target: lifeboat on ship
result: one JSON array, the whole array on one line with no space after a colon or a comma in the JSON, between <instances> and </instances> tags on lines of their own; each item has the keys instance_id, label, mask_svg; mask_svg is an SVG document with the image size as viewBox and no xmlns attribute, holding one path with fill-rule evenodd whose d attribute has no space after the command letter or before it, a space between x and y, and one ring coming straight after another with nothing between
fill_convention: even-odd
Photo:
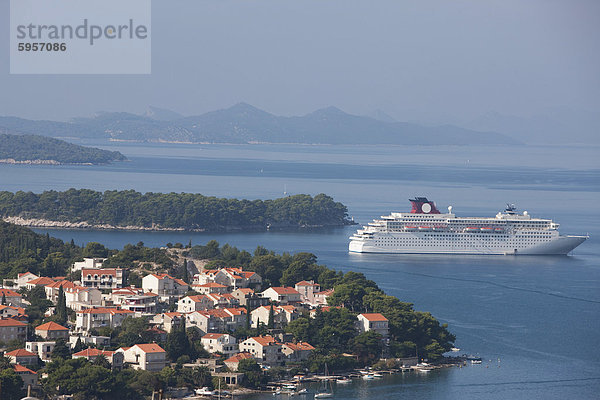
<instances>
[{"instance_id":1,"label":"lifeboat on ship","mask_svg":"<svg viewBox=\"0 0 600 400\"><path fill-rule=\"evenodd\" d=\"M468 227L464 229L464 232L471 233L479 232L480 230L480 228L476 227Z\"/></svg>"},{"instance_id":2,"label":"lifeboat on ship","mask_svg":"<svg viewBox=\"0 0 600 400\"><path fill-rule=\"evenodd\" d=\"M504 228L495 228L494 231L496 233L502 233L504 232Z\"/></svg>"},{"instance_id":3,"label":"lifeboat on ship","mask_svg":"<svg viewBox=\"0 0 600 400\"><path fill-rule=\"evenodd\" d=\"M420 226L419 225L418 230L422 232L427 232L432 231L432 228L429 226Z\"/></svg>"},{"instance_id":4,"label":"lifeboat on ship","mask_svg":"<svg viewBox=\"0 0 600 400\"><path fill-rule=\"evenodd\" d=\"M480 228L480 231L484 233L489 233L493 232L493 228L489 227L484 227Z\"/></svg>"},{"instance_id":5,"label":"lifeboat on ship","mask_svg":"<svg viewBox=\"0 0 600 400\"><path fill-rule=\"evenodd\" d=\"M415 226L405 226L404 229L405 231L412 232L416 231L419 229Z\"/></svg>"}]
</instances>

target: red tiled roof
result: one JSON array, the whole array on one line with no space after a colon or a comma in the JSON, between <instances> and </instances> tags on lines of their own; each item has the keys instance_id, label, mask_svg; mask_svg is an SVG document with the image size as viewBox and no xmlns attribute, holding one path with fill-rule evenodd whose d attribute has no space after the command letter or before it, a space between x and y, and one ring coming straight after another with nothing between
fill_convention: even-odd
<instances>
[{"instance_id":1,"label":"red tiled roof","mask_svg":"<svg viewBox=\"0 0 600 400\"><path fill-rule=\"evenodd\" d=\"M295 351L302 350L312 350L316 349L313 346L306 342L299 342L297 343L285 343L285 346Z\"/></svg>"},{"instance_id":2,"label":"red tiled roof","mask_svg":"<svg viewBox=\"0 0 600 400\"><path fill-rule=\"evenodd\" d=\"M89 268L85 268L83 269L82 270L82 277L85 275L110 275L116 277L117 275L117 271L120 269L105 269Z\"/></svg>"},{"instance_id":3,"label":"red tiled roof","mask_svg":"<svg viewBox=\"0 0 600 400\"><path fill-rule=\"evenodd\" d=\"M57 281L51 284L47 285L46 286L46 287L55 288L61 288L59 287L68 288L74 288L76 285L72 282L65 280L60 280L62 281Z\"/></svg>"},{"instance_id":4,"label":"red tiled roof","mask_svg":"<svg viewBox=\"0 0 600 400\"><path fill-rule=\"evenodd\" d=\"M296 283L296 286L319 286L319 285L313 282L303 281L299 281L301 282Z\"/></svg>"},{"instance_id":5,"label":"red tiled roof","mask_svg":"<svg viewBox=\"0 0 600 400\"><path fill-rule=\"evenodd\" d=\"M286 294L300 294L297 290L291 287L271 287L276 293L281 295Z\"/></svg>"},{"instance_id":6,"label":"red tiled roof","mask_svg":"<svg viewBox=\"0 0 600 400\"><path fill-rule=\"evenodd\" d=\"M28 351L24 349L17 349L10 352L6 353L6 356L23 357L30 357L37 356L36 354Z\"/></svg>"},{"instance_id":7,"label":"red tiled roof","mask_svg":"<svg viewBox=\"0 0 600 400\"><path fill-rule=\"evenodd\" d=\"M231 357L225 360L224 361L224 362L235 363L239 363L241 360L246 359L252 359L253 357L250 353L246 352L240 352L242 353L238 353Z\"/></svg>"},{"instance_id":8,"label":"red tiled roof","mask_svg":"<svg viewBox=\"0 0 600 400\"><path fill-rule=\"evenodd\" d=\"M208 282L210 283L194 285L192 286L197 287L206 287L211 288L209 287L216 288L226 288L227 286L218 283L212 282Z\"/></svg>"},{"instance_id":9,"label":"red tiled roof","mask_svg":"<svg viewBox=\"0 0 600 400\"><path fill-rule=\"evenodd\" d=\"M0 327L17 327L26 326L26 324L20 321L10 318L4 318L0 319Z\"/></svg>"},{"instance_id":10,"label":"red tiled roof","mask_svg":"<svg viewBox=\"0 0 600 400\"><path fill-rule=\"evenodd\" d=\"M202 336L202 339L217 339L225 335L226 334L220 333L207 333L206 335Z\"/></svg>"},{"instance_id":11,"label":"red tiled roof","mask_svg":"<svg viewBox=\"0 0 600 400\"><path fill-rule=\"evenodd\" d=\"M3 295L7 297L22 297L20 294L9 289L1 288L0 289L0 297Z\"/></svg>"},{"instance_id":12,"label":"red tiled roof","mask_svg":"<svg viewBox=\"0 0 600 400\"><path fill-rule=\"evenodd\" d=\"M254 340L262 346L267 346L273 344L277 344L277 343L276 339L271 336L259 336L249 338Z\"/></svg>"},{"instance_id":13,"label":"red tiled roof","mask_svg":"<svg viewBox=\"0 0 600 400\"><path fill-rule=\"evenodd\" d=\"M111 358L114 353L113 351L106 351L93 348L88 348L72 355L74 357L96 357L100 355L104 355Z\"/></svg>"},{"instance_id":14,"label":"red tiled roof","mask_svg":"<svg viewBox=\"0 0 600 400\"><path fill-rule=\"evenodd\" d=\"M164 313L164 314L172 318L175 317L180 317L183 315L179 312L168 312Z\"/></svg>"},{"instance_id":15,"label":"red tiled roof","mask_svg":"<svg viewBox=\"0 0 600 400\"><path fill-rule=\"evenodd\" d=\"M369 321L373 322L378 321L387 321L389 320L382 315L383 314L377 313L362 313L364 314L359 314L361 315L366 319Z\"/></svg>"},{"instance_id":16,"label":"red tiled roof","mask_svg":"<svg viewBox=\"0 0 600 400\"><path fill-rule=\"evenodd\" d=\"M41 277L34 279L27 282L27 284L31 284L38 285L46 286L55 282L53 279L46 277Z\"/></svg>"},{"instance_id":17,"label":"red tiled roof","mask_svg":"<svg viewBox=\"0 0 600 400\"><path fill-rule=\"evenodd\" d=\"M210 315L214 317L223 318L231 318L231 315L226 312L225 310L221 309L213 309L211 310L207 310L206 312Z\"/></svg>"},{"instance_id":18,"label":"red tiled roof","mask_svg":"<svg viewBox=\"0 0 600 400\"><path fill-rule=\"evenodd\" d=\"M244 308L239 307L235 308L224 308L225 311L233 315L242 315L246 314L246 309Z\"/></svg>"},{"instance_id":19,"label":"red tiled roof","mask_svg":"<svg viewBox=\"0 0 600 400\"><path fill-rule=\"evenodd\" d=\"M147 353L163 353L166 351L156 343L151 343L149 344L137 344L133 346L136 346L144 352Z\"/></svg>"},{"instance_id":20,"label":"red tiled roof","mask_svg":"<svg viewBox=\"0 0 600 400\"><path fill-rule=\"evenodd\" d=\"M134 313L133 311L129 310L113 308L109 308L100 307L96 308L90 308L80 311L79 312L79 313L88 314L115 314Z\"/></svg>"},{"instance_id":21,"label":"red tiled roof","mask_svg":"<svg viewBox=\"0 0 600 400\"><path fill-rule=\"evenodd\" d=\"M13 367L15 371L15 372L20 373L18 372L33 374L37 374L37 372L30 370L30 369L19 364L15 364Z\"/></svg>"},{"instance_id":22,"label":"red tiled roof","mask_svg":"<svg viewBox=\"0 0 600 400\"><path fill-rule=\"evenodd\" d=\"M35 330L46 331L59 331L57 330L64 331L68 331L69 329L65 327L54 322L47 322L49 323L42 324L35 328Z\"/></svg>"}]
</instances>

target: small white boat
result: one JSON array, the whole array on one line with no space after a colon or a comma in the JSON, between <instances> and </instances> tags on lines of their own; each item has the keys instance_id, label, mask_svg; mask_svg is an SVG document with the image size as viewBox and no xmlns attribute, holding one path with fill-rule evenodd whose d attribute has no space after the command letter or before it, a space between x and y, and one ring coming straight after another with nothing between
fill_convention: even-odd
<instances>
[{"instance_id":1,"label":"small white boat","mask_svg":"<svg viewBox=\"0 0 600 400\"><path fill-rule=\"evenodd\" d=\"M374 375L372 374L365 374L367 375L363 375L362 378L364 380L370 380L374 379Z\"/></svg>"},{"instance_id":2,"label":"small white boat","mask_svg":"<svg viewBox=\"0 0 600 400\"><path fill-rule=\"evenodd\" d=\"M195 389L195 394L199 395L200 396L212 396L215 392L212 391L207 388L209 387L203 387L200 389Z\"/></svg>"},{"instance_id":3,"label":"small white boat","mask_svg":"<svg viewBox=\"0 0 600 400\"><path fill-rule=\"evenodd\" d=\"M383 375L378 373L374 373L372 374L374 378L383 378Z\"/></svg>"},{"instance_id":4,"label":"small white boat","mask_svg":"<svg viewBox=\"0 0 600 400\"><path fill-rule=\"evenodd\" d=\"M352 382L352 380L348 378L344 378L340 379L337 379L336 382L338 384L348 384Z\"/></svg>"},{"instance_id":5,"label":"small white boat","mask_svg":"<svg viewBox=\"0 0 600 400\"><path fill-rule=\"evenodd\" d=\"M329 392L323 392L319 393L316 393L314 396L314 398L318 399L323 398L331 398L333 397L333 393Z\"/></svg>"}]
</instances>

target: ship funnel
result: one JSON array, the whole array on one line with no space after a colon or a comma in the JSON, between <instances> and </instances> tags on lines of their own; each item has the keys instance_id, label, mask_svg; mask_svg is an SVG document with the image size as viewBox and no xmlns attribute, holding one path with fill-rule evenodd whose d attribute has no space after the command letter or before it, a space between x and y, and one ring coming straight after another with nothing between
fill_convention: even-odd
<instances>
[{"instance_id":1,"label":"ship funnel","mask_svg":"<svg viewBox=\"0 0 600 400\"><path fill-rule=\"evenodd\" d=\"M436 207L434 202L429 200L424 197L415 197L415 199L409 199L412 205L411 213L426 214L440 214L440 211Z\"/></svg>"},{"instance_id":2,"label":"ship funnel","mask_svg":"<svg viewBox=\"0 0 600 400\"><path fill-rule=\"evenodd\" d=\"M452 211L453 207L452 206L448 206L448 213L451 214L452 214Z\"/></svg>"}]
</instances>

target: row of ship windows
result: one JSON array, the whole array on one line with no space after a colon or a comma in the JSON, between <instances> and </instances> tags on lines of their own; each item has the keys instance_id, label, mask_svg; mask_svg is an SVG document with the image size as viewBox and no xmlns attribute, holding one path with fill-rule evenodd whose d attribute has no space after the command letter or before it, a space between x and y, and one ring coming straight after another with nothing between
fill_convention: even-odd
<instances>
[{"instance_id":1,"label":"row of ship windows","mask_svg":"<svg viewBox=\"0 0 600 400\"><path fill-rule=\"evenodd\" d=\"M401 243L404 244L408 244L423 243L423 245L431 245L436 243L434 242L425 242L422 240L395 240L392 239L388 240L376 240L376 243L393 243L397 244ZM523 242L537 242L535 243L544 242L548 242L552 239L535 240L531 239L520 239L518 240L513 240L505 242L510 244L514 243ZM492 241L492 239L483 239L486 241ZM472 243L472 241L465 241L464 242ZM446 242L450 240L444 241Z\"/></svg>"}]
</instances>

